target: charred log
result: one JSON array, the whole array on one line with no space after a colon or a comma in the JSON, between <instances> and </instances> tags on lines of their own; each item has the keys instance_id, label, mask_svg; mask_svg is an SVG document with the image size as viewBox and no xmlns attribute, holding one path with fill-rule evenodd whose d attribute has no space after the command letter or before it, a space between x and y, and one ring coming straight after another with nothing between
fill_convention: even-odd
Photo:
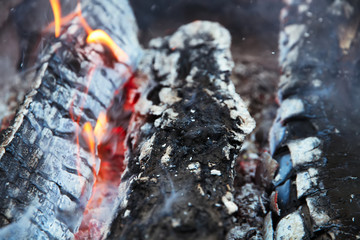
<instances>
[{"instance_id":1,"label":"charred log","mask_svg":"<svg viewBox=\"0 0 360 240\"><path fill-rule=\"evenodd\" d=\"M132 119L128 136L127 168L122 179L123 194L119 207L119 214L113 222L108 239L223 239L237 224L237 208L233 198L234 162L245 136L252 131L255 125L243 102L235 92L234 87L229 78L232 65L229 49L230 45L230 35L224 28L214 23L197 21L182 27L171 36L152 40L148 51L141 65L143 72L149 76L149 87L136 106L136 111Z\"/></svg>"},{"instance_id":2,"label":"charred log","mask_svg":"<svg viewBox=\"0 0 360 240\"><path fill-rule=\"evenodd\" d=\"M360 205L359 197L360 183L358 122L360 118L359 112L352 107L359 105L359 83L358 79L359 49L359 3L355 1L322 1L288 1L282 15L282 28L280 36L280 61L282 72L279 89L280 107L270 135L270 147L273 155L280 165L278 173L273 182L275 188L272 197L273 214L267 217L267 236L276 239L357 239L360 232Z\"/></svg>"},{"instance_id":3,"label":"charred log","mask_svg":"<svg viewBox=\"0 0 360 240\"><path fill-rule=\"evenodd\" d=\"M81 222L83 211L89 198L99 164L99 159L92 157L88 148L81 139L78 147L76 139L86 121L94 126L99 113L106 110L112 101L113 95L132 73L128 70L135 66L141 51L137 41L137 28L132 12L127 1L82 1L82 14L91 27L105 30L112 38L129 56L129 60L126 64L117 62L101 45L85 45L86 34L80 25L78 16L64 27L60 38L49 40L39 59L41 67L37 70L33 89L25 98L9 128L2 132L0 144L0 187L3 197L0 198L0 235L2 239L72 239Z\"/></svg>"}]
</instances>

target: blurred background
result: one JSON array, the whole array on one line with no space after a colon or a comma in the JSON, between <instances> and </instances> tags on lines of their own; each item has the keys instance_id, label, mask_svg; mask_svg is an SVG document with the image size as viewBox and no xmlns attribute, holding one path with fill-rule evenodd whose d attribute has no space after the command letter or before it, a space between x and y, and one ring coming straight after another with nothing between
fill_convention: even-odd
<instances>
[{"instance_id":1,"label":"blurred background","mask_svg":"<svg viewBox=\"0 0 360 240\"><path fill-rule=\"evenodd\" d=\"M235 63L232 78L237 90L245 101L249 104L250 111L257 121L257 128L252 138L260 148L266 147L268 131L274 117L276 109L275 96L279 74L279 70L277 61L278 51L279 16L282 5L281 0L171 0L130 0L139 26L139 38L145 49L150 38L168 35L175 31L181 25L197 20L207 20L219 22L227 28L232 33L232 53ZM49 0L1 0L0 5L0 117L3 124L9 119L31 84L25 76L36 64L39 50L44 42L51 40L51 36L43 31L53 20L53 16ZM62 0L61 4L63 17L75 9L77 1L69 0Z\"/></svg>"}]
</instances>

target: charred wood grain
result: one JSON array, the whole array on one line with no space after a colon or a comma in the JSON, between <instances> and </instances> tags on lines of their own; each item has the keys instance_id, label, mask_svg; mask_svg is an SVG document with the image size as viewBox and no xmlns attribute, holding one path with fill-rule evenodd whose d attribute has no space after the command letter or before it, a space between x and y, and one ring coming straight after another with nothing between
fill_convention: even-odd
<instances>
[{"instance_id":1,"label":"charred wood grain","mask_svg":"<svg viewBox=\"0 0 360 240\"><path fill-rule=\"evenodd\" d=\"M149 78L149 84L136 106L136 110L130 123L127 140L128 151L126 155L127 168L123 176L121 185L123 192L119 206L118 216L114 219L108 239L224 239L237 224L237 208L233 198L234 163L245 136L251 132L255 124L247 111L244 103L236 93L233 85L229 78L233 63L229 52L230 42L230 35L225 29L216 23L198 21L182 27L171 36L152 40L140 68Z\"/></svg>"},{"instance_id":2,"label":"charred wood grain","mask_svg":"<svg viewBox=\"0 0 360 240\"><path fill-rule=\"evenodd\" d=\"M359 132L357 124L360 118L359 111L355 108L359 103L359 76L358 72L359 54L359 3L355 1L288 1L282 13L282 24L279 43L282 74L279 87L280 107L270 135L270 147L273 155L280 165L278 173L273 182L275 187L272 196L272 204L273 212L267 218L267 236L276 239L357 239L360 232L359 216L360 204L358 193L360 189L359 160Z\"/></svg>"},{"instance_id":3,"label":"charred wood grain","mask_svg":"<svg viewBox=\"0 0 360 240\"><path fill-rule=\"evenodd\" d=\"M115 93L131 74L131 71L135 66L141 53L137 40L137 28L131 9L126 1L90 1L82 1L82 14L91 27L105 30L122 49L128 53L130 61L126 64L116 62L112 55L99 46L85 44L86 34L80 25L78 18L73 19L69 24L63 27L62 35L57 39L50 39L38 59L42 66L37 70L33 88L19 108L9 128L2 132L0 143L0 190L2 194L0 201L0 239L72 239L81 222L83 211L90 196L94 180L94 176L99 166L99 159L92 157L86 144L80 138L80 147L77 146L76 135L80 133L84 122L89 121L94 127L98 114L109 106Z\"/></svg>"}]
</instances>

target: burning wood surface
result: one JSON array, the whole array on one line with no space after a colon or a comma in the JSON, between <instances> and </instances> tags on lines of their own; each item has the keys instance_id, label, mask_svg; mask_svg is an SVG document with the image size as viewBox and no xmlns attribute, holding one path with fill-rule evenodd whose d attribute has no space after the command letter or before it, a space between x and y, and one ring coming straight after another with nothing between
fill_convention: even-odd
<instances>
[{"instance_id":1,"label":"burning wood surface","mask_svg":"<svg viewBox=\"0 0 360 240\"><path fill-rule=\"evenodd\" d=\"M237 221L233 216L238 208L234 202L233 189L235 160L245 136L251 132L255 126L254 120L250 117L243 102L235 92L234 86L229 78L233 64L230 53L230 35L225 29L216 23L198 21L182 27L171 36L152 40L150 44L150 49L146 52L140 68L149 79L148 87L136 105L130 126L127 142L128 151L126 156L127 168L122 179L122 185L126 186L118 215L111 228L110 239L189 239L223 239Z\"/></svg>"},{"instance_id":2,"label":"burning wood surface","mask_svg":"<svg viewBox=\"0 0 360 240\"><path fill-rule=\"evenodd\" d=\"M0 238L11 239L238 239L357 239L360 231L358 225L358 164L357 131L353 134L358 118L358 111L346 106L358 102L358 78L359 20L359 4L352 1L285 1L280 38L280 63L282 70L279 94L280 107L270 135L270 152L274 159L268 153L258 154L260 149L267 148L267 128L251 102L250 106L260 124L256 134L244 143L245 137L256 127L243 102L236 93L230 75L233 65L230 53L230 34L218 24L205 21L197 21L179 28L173 35L152 40L148 50L143 51L138 43L136 22L127 1L106 1L82 0L71 13L63 11L61 0L49 0L55 20L42 31L44 43L35 68L20 76L28 79L35 84L13 117L14 104L0 107L12 122L2 118L0 146L0 187L4 197L0 198ZM216 1L202 5L201 1L194 1L196 6L219 9L223 2ZM186 9L186 2L176 1L175 6ZM244 71L239 64L235 70L236 75L242 75ZM6 8L15 6L20 0L7 4ZM248 94L249 90L245 85L241 93ZM0 26L7 22L0 16ZM258 61L250 57L244 61ZM268 101L274 102L272 94ZM241 6L249 6L241 1Z\"/></svg>"},{"instance_id":3,"label":"burning wood surface","mask_svg":"<svg viewBox=\"0 0 360 240\"><path fill-rule=\"evenodd\" d=\"M77 15L68 23L56 28L57 39L50 41L40 55L41 67L36 71L33 90L26 96L24 103L20 106L10 127L3 133L0 150L1 164L1 190L6 197L1 199L1 233L3 238L13 239L28 238L71 239L78 230L99 169L100 161L96 154L95 138L92 130L100 113L105 112L112 102L114 93L121 88L132 75L132 70L142 52L137 41L135 20L126 1L115 2L109 1L103 2L81 1L82 15ZM107 48L92 43L97 41L117 44L124 50L118 51L119 47L109 46L112 54L107 53ZM112 38L99 29L87 33L82 27L84 18L89 26L105 29ZM94 34L103 34L98 38L94 38ZM124 59L124 51L129 53ZM118 60L127 61L126 65ZM121 20L127 18L126 24Z\"/></svg>"}]
</instances>

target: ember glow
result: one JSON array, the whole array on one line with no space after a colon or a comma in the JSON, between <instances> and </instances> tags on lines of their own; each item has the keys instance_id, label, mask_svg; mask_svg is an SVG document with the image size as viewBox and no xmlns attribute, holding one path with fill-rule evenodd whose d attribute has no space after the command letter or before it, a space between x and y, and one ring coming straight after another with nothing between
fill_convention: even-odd
<instances>
[{"instance_id":1,"label":"ember glow","mask_svg":"<svg viewBox=\"0 0 360 240\"><path fill-rule=\"evenodd\" d=\"M77 170L79 177L81 171L80 146L85 144L91 155L92 174L94 178L94 183L91 197L87 202L79 232L75 234L75 239L100 239L102 232L102 226L111 214L118 194L118 188L121 181L121 175L125 169L124 158L125 149L124 144L126 133L126 126L114 126L114 124L109 122L106 112L99 113L95 127L88 121L81 128L81 113L85 105L87 96L92 80L94 71L99 67L104 66L92 66L87 74L88 79L86 89L83 96L73 96L69 111L72 121L76 122L77 127L75 135L78 153L77 163L76 161ZM55 37L59 37L60 33L61 27L71 20L76 19L87 34L86 41L87 44L100 44L110 51L116 62L127 64L129 60L128 56L105 31L98 29L93 30L82 15L81 6L79 2L75 11L64 17L61 17L61 8L59 0L50 0L54 15L55 21L48 26L46 30L55 27ZM120 91L124 93L123 109L127 114L132 111L139 97L134 77L130 77L126 83L115 94ZM85 189L83 189L81 194L85 194Z\"/></svg>"}]
</instances>

